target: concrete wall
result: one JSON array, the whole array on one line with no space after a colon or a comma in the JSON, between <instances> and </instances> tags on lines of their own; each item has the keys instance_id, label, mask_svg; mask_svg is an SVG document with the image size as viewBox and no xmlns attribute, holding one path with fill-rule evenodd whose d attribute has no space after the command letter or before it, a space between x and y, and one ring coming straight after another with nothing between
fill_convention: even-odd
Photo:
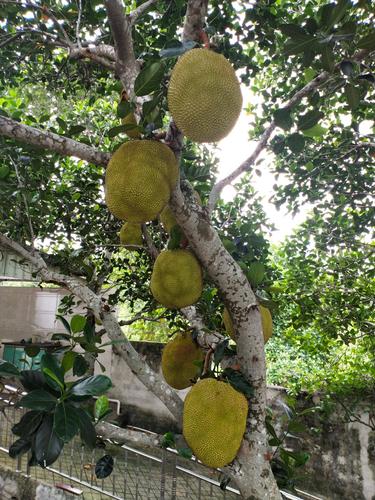
<instances>
[{"instance_id":1,"label":"concrete wall","mask_svg":"<svg viewBox=\"0 0 375 500\"><path fill-rule=\"evenodd\" d=\"M345 423L341 412L338 408L325 418L320 413L310 414L303 418L307 430L299 435L300 439L290 438L287 443L289 448L293 450L303 449L311 453L311 459L301 473L303 476L299 482L301 489L313 493L327 500L375 500L375 432L361 423ZM120 400L123 404L119 421L122 425L131 425L149 429L161 433L176 430L172 416L162 403L145 388L122 362L118 356L111 353L109 348L100 360L108 369L108 375L112 378L114 385L109 396ZM160 365L162 344L149 342L132 342L135 348L155 370L161 374ZM283 402L286 397L285 389L278 387L268 387L268 403L275 414L281 417L285 412ZM298 402L300 409L311 406L311 402L301 398ZM364 409L361 417L365 422L369 415ZM179 391L183 400L188 391ZM276 421L281 421L280 417Z\"/></svg>"},{"instance_id":2,"label":"concrete wall","mask_svg":"<svg viewBox=\"0 0 375 500\"><path fill-rule=\"evenodd\" d=\"M53 487L34 480L29 477L25 477L19 473L9 470L4 467L0 467L0 496L1 500L71 500L77 498Z\"/></svg>"}]
</instances>

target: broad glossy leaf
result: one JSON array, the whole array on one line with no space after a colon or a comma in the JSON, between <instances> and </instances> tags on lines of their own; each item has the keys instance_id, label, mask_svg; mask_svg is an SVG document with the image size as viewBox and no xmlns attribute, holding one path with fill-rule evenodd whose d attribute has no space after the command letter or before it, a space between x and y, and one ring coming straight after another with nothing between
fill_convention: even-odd
<instances>
[{"instance_id":1,"label":"broad glossy leaf","mask_svg":"<svg viewBox=\"0 0 375 500\"><path fill-rule=\"evenodd\" d=\"M83 442L90 448L94 448L96 443L96 431L92 421L90 417L85 410L81 408L76 409L77 412L78 424L80 431L80 435Z\"/></svg>"},{"instance_id":2,"label":"broad glossy leaf","mask_svg":"<svg viewBox=\"0 0 375 500\"><path fill-rule=\"evenodd\" d=\"M78 415L75 407L66 402L62 402L57 405L54 414L54 429L58 437L64 441L64 442L68 442L75 436L78 431Z\"/></svg>"},{"instance_id":3,"label":"broad glossy leaf","mask_svg":"<svg viewBox=\"0 0 375 500\"><path fill-rule=\"evenodd\" d=\"M38 411L32 410L24 414L19 422L12 427L12 432L18 436L27 437L31 435L36 431L40 424L42 420L43 416L43 411Z\"/></svg>"},{"instance_id":4,"label":"broad glossy leaf","mask_svg":"<svg viewBox=\"0 0 375 500\"><path fill-rule=\"evenodd\" d=\"M55 407L57 403L57 399L53 395L46 391L42 389L36 389L27 394L21 398L17 405L21 407L29 408L35 410L48 411L52 411Z\"/></svg>"},{"instance_id":5,"label":"broad glossy leaf","mask_svg":"<svg viewBox=\"0 0 375 500\"><path fill-rule=\"evenodd\" d=\"M327 44L322 47L321 52L321 60L323 69L329 72L333 72L335 68L335 63L333 51L331 46Z\"/></svg>"},{"instance_id":6,"label":"broad glossy leaf","mask_svg":"<svg viewBox=\"0 0 375 500\"><path fill-rule=\"evenodd\" d=\"M323 136L327 131L328 130L319 124L317 124L312 127L303 131L303 135L307 137L313 138Z\"/></svg>"},{"instance_id":7,"label":"broad glossy leaf","mask_svg":"<svg viewBox=\"0 0 375 500\"><path fill-rule=\"evenodd\" d=\"M20 372L16 366L11 363L1 360L0 361L0 377L6 377L4 378L12 377L16 377L20 376Z\"/></svg>"},{"instance_id":8,"label":"broad glossy leaf","mask_svg":"<svg viewBox=\"0 0 375 500\"><path fill-rule=\"evenodd\" d=\"M71 329L69 324L66 319L62 316L60 315L56 315L56 318L60 320L69 334L71 334Z\"/></svg>"},{"instance_id":9,"label":"broad glossy leaf","mask_svg":"<svg viewBox=\"0 0 375 500\"><path fill-rule=\"evenodd\" d=\"M83 376L86 372L89 366L83 355L79 354L75 357L73 365L73 375L78 376Z\"/></svg>"},{"instance_id":10,"label":"broad glossy leaf","mask_svg":"<svg viewBox=\"0 0 375 500\"><path fill-rule=\"evenodd\" d=\"M317 47L317 40L313 35L306 35L298 40L291 40L287 42L284 46L284 53L287 55L294 55L299 54L307 50L311 51Z\"/></svg>"},{"instance_id":11,"label":"broad glossy leaf","mask_svg":"<svg viewBox=\"0 0 375 500\"><path fill-rule=\"evenodd\" d=\"M303 131L311 128L318 123L321 118L325 115L321 112L317 110L312 110L301 116L298 121L298 128Z\"/></svg>"},{"instance_id":12,"label":"broad glossy leaf","mask_svg":"<svg viewBox=\"0 0 375 500\"><path fill-rule=\"evenodd\" d=\"M58 437L53 427L53 415L45 415L41 424L36 434L34 447L35 457L36 460L39 465L44 468L52 464L59 457L64 445L63 441Z\"/></svg>"},{"instance_id":13,"label":"broad glossy leaf","mask_svg":"<svg viewBox=\"0 0 375 500\"><path fill-rule=\"evenodd\" d=\"M282 108L277 110L274 113L274 120L277 126L281 127L285 130L289 130L293 124L293 121L290 115L290 110Z\"/></svg>"},{"instance_id":14,"label":"broad glossy leaf","mask_svg":"<svg viewBox=\"0 0 375 500\"><path fill-rule=\"evenodd\" d=\"M23 454L30 450L31 446L31 441L28 439L21 438L17 440L10 446L9 451L9 456L14 459L18 456Z\"/></svg>"},{"instance_id":15,"label":"broad glossy leaf","mask_svg":"<svg viewBox=\"0 0 375 500\"><path fill-rule=\"evenodd\" d=\"M32 391L36 389L44 388L47 386L46 381L44 375L40 371L32 370L21 370L20 380L24 388L28 391Z\"/></svg>"},{"instance_id":16,"label":"broad glossy leaf","mask_svg":"<svg viewBox=\"0 0 375 500\"><path fill-rule=\"evenodd\" d=\"M165 70L165 64L161 61L154 61L146 65L142 70L137 77L135 81L134 89L137 96L142 96L150 94L159 88L164 76Z\"/></svg>"},{"instance_id":17,"label":"broad glossy leaf","mask_svg":"<svg viewBox=\"0 0 375 500\"><path fill-rule=\"evenodd\" d=\"M304 136L298 133L293 133L287 137L287 144L289 148L290 148L292 152L297 154L301 152L303 149L305 145L305 140Z\"/></svg>"},{"instance_id":18,"label":"broad glossy leaf","mask_svg":"<svg viewBox=\"0 0 375 500\"><path fill-rule=\"evenodd\" d=\"M288 24L283 24L279 26L280 31L285 35L286 35L297 41L301 39L305 39L307 35L306 31L299 25L290 23L286 23Z\"/></svg>"},{"instance_id":19,"label":"broad glossy leaf","mask_svg":"<svg viewBox=\"0 0 375 500\"><path fill-rule=\"evenodd\" d=\"M95 474L98 479L103 479L107 477L112 473L114 464L114 460L112 456L108 455L106 455L97 461L95 468Z\"/></svg>"},{"instance_id":20,"label":"broad glossy leaf","mask_svg":"<svg viewBox=\"0 0 375 500\"><path fill-rule=\"evenodd\" d=\"M247 272L247 276L250 282L253 287L257 287L263 280L265 275L265 268L262 262L253 262L249 267Z\"/></svg>"},{"instance_id":21,"label":"broad glossy leaf","mask_svg":"<svg viewBox=\"0 0 375 500\"><path fill-rule=\"evenodd\" d=\"M70 323L71 332L76 333L83 331L84 328L86 324L86 319L84 316L80 315L74 315L71 320Z\"/></svg>"},{"instance_id":22,"label":"broad glossy leaf","mask_svg":"<svg viewBox=\"0 0 375 500\"><path fill-rule=\"evenodd\" d=\"M63 389L64 385L64 372L57 360L55 356L50 353L45 353L41 359L41 369L45 376L47 382L53 389L58 390Z\"/></svg>"},{"instance_id":23,"label":"broad glossy leaf","mask_svg":"<svg viewBox=\"0 0 375 500\"><path fill-rule=\"evenodd\" d=\"M325 25L327 30L331 29L333 26L340 22L345 15L346 11L352 6L352 4L350 0L338 0L336 4L332 10L331 10L327 20L326 19Z\"/></svg>"},{"instance_id":24,"label":"broad glossy leaf","mask_svg":"<svg viewBox=\"0 0 375 500\"><path fill-rule=\"evenodd\" d=\"M8 176L10 172L10 168L6 165L1 165L0 168L0 180L3 180L8 177Z\"/></svg>"},{"instance_id":25,"label":"broad glossy leaf","mask_svg":"<svg viewBox=\"0 0 375 500\"><path fill-rule=\"evenodd\" d=\"M62 360L62 364L61 365L64 372L65 373L66 373L72 369L74 364L75 359L78 354L76 352L72 351L67 351L64 355Z\"/></svg>"},{"instance_id":26,"label":"broad glossy leaf","mask_svg":"<svg viewBox=\"0 0 375 500\"><path fill-rule=\"evenodd\" d=\"M165 49L162 49L159 53L160 57L163 58L179 57L180 56L186 52L192 49L197 45L195 41L190 40L188 41L187 41L182 44L177 45L173 47L169 47Z\"/></svg>"},{"instance_id":27,"label":"broad glossy leaf","mask_svg":"<svg viewBox=\"0 0 375 500\"><path fill-rule=\"evenodd\" d=\"M101 395L112 387L112 383L110 379L106 376L102 375L94 375L81 380L76 383L71 389L71 393L78 396L99 396Z\"/></svg>"},{"instance_id":28,"label":"broad glossy leaf","mask_svg":"<svg viewBox=\"0 0 375 500\"><path fill-rule=\"evenodd\" d=\"M123 100L118 104L117 109L117 117L122 118L123 118L129 114L132 110L132 106L130 102L125 100Z\"/></svg>"},{"instance_id":29,"label":"broad glossy leaf","mask_svg":"<svg viewBox=\"0 0 375 500\"><path fill-rule=\"evenodd\" d=\"M94 412L95 420L98 421L106 415L110 409L109 401L107 397L103 395L98 398L95 403L95 407Z\"/></svg>"}]
</instances>

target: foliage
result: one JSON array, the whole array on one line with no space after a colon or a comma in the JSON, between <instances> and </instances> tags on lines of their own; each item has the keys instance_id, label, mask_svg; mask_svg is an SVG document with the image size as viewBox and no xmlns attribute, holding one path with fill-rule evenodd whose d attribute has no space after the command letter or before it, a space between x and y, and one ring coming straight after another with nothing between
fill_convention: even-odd
<instances>
[{"instance_id":1,"label":"foliage","mask_svg":"<svg viewBox=\"0 0 375 500\"><path fill-rule=\"evenodd\" d=\"M66 443L79 433L82 440L87 446L94 448L96 441L96 432L92 421L97 422L108 414L109 410L108 400L101 395L111 387L111 380L103 375L88 376L71 381L65 379L66 373L72 369L72 365L66 366L66 351L61 364L57 357L48 353L44 354L41 360L41 370L26 370L19 372L17 368L9 363L0 363L1 376L18 378L24 389L29 392L18 401L17 406L28 410L23 415L20 421L12 427L12 432L19 437L10 447L9 454L12 458L30 451L29 465L39 465L44 468L56 461ZM100 396L94 407L94 413L90 415L91 396Z\"/></svg>"}]
</instances>

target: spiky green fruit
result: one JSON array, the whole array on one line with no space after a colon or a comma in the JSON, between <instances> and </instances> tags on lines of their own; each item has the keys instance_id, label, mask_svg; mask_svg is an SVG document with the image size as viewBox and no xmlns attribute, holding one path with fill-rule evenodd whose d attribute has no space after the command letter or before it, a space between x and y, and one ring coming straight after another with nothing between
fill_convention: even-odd
<instances>
[{"instance_id":1,"label":"spiky green fruit","mask_svg":"<svg viewBox=\"0 0 375 500\"><path fill-rule=\"evenodd\" d=\"M168 105L172 116L177 125L188 138L197 142L216 142L228 135L238 119L242 106L242 96L239 82L231 63L222 55L207 49L193 49L184 54L178 61L173 70L168 89Z\"/></svg>"},{"instance_id":2,"label":"spiky green fruit","mask_svg":"<svg viewBox=\"0 0 375 500\"><path fill-rule=\"evenodd\" d=\"M203 285L201 266L193 253L187 250L179 249L174 250L165 250L161 252L155 261L150 284L151 292L156 300L166 307L171 308L182 308L194 304L201 296Z\"/></svg>"},{"instance_id":3,"label":"spiky green fruit","mask_svg":"<svg viewBox=\"0 0 375 500\"><path fill-rule=\"evenodd\" d=\"M206 378L196 383L187 395L184 403L183 418L183 435L196 457L206 465L213 468L222 467L233 461L239 449L246 427L246 421L248 409L248 404L245 396L227 383L210 378Z\"/></svg>"},{"instance_id":4,"label":"spiky green fruit","mask_svg":"<svg viewBox=\"0 0 375 500\"><path fill-rule=\"evenodd\" d=\"M105 189L106 203L109 209L117 218L131 222L143 223L155 219L168 202L172 191L177 181L178 173L177 161L173 152L168 146L157 141L145 140L132 140L121 145L112 156L106 170Z\"/></svg>"}]
</instances>

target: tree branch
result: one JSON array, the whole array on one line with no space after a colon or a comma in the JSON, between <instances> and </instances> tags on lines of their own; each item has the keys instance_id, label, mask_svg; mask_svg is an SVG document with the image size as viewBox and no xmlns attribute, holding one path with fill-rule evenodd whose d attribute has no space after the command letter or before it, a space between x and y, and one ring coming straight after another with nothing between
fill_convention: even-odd
<instances>
[{"instance_id":1,"label":"tree branch","mask_svg":"<svg viewBox=\"0 0 375 500\"><path fill-rule=\"evenodd\" d=\"M12 250L29 262L36 268L36 273L43 281L57 284L68 290L81 299L84 304L94 313L97 318L100 318L107 333L110 339L116 342L114 349L148 390L161 400L176 419L177 423L181 425L183 402L176 392L168 386L161 376L152 370L139 355L125 336L116 318L105 301L103 301L101 296L97 295L86 286L72 278L50 270L37 252L32 253L27 250L16 242L0 233L0 246L7 248Z\"/></svg>"},{"instance_id":2,"label":"tree branch","mask_svg":"<svg viewBox=\"0 0 375 500\"><path fill-rule=\"evenodd\" d=\"M104 55L99 55L102 51L104 54L104 50L96 50L100 47L72 47L69 52L69 56L73 59L87 58L102 65L112 71L116 71L116 66L114 62Z\"/></svg>"},{"instance_id":3,"label":"tree branch","mask_svg":"<svg viewBox=\"0 0 375 500\"><path fill-rule=\"evenodd\" d=\"M266 147L271 136L276 127L276 123L272 121L265 130L259 140L253 153L240 165L231 173L226 177L214 185L209 197L208 208L210 214L214 208L223 188L232 182L243 173L249 171L261 153ZM328 81L332 75L328 71L323 71L310 82L294 94L282 108L288 110L292 108L297 104L305 97L312 93L324 83ZM360 61L369 54L369 50L360 50L353 58L354 61Z\"/></svg>"},{"instance_id":4,"label":"tree branch","mask_svg":"<svg viewBox=\"0 0 375 500\"><path fill-rule=\"evenodd\" d=\"M54 14L47 6L43 4L39 5L32 2L23 2L16 0L0 0L0 4L14 4L20 7L40 10L52 20L55 26L61 33L66 43L69 47L73 45L67 33L62 25L58 20Z\"/></svg>"},{"instance_id":5,"label":"tree branch","mask_svg":"<svg viewBox=\"0 0 375 500\"><path fill-rule=\"evenodd\" d=\"M4 116L0 116L0 135L49 150L65 156L73 156L97 165L104 166L107 164L111 154L99 151L85 144L74 140L51 132L39 130L31 126L25 125Z\"/></svg>"},{"instance_id":6,"label":"tree branch","mask_svg":"<svg viewBox=\"0 0 375 500\"><path fill-rule=\"evenodd\" d=\"M127 17L121 0L106 0L105 4L111 29L115 42L115 47L117 59L116 68L118 74L129 97L134 96L134 82L139 71L139 65L135 58L133 46L132 33L132 27L128 17Z\"/></svg>"},{"instance_id":7,"label":"tree branch","mask_svg":"<svg viewBox=\"0 0 375 500\"><path fill-rule=\"evenodd\" d=\"M134 25L135 23L142 14L151 6L159 0L147 0L134 10L133 10L129 16L129 20L131 25Z\"/></svg>"}]
</instances>

